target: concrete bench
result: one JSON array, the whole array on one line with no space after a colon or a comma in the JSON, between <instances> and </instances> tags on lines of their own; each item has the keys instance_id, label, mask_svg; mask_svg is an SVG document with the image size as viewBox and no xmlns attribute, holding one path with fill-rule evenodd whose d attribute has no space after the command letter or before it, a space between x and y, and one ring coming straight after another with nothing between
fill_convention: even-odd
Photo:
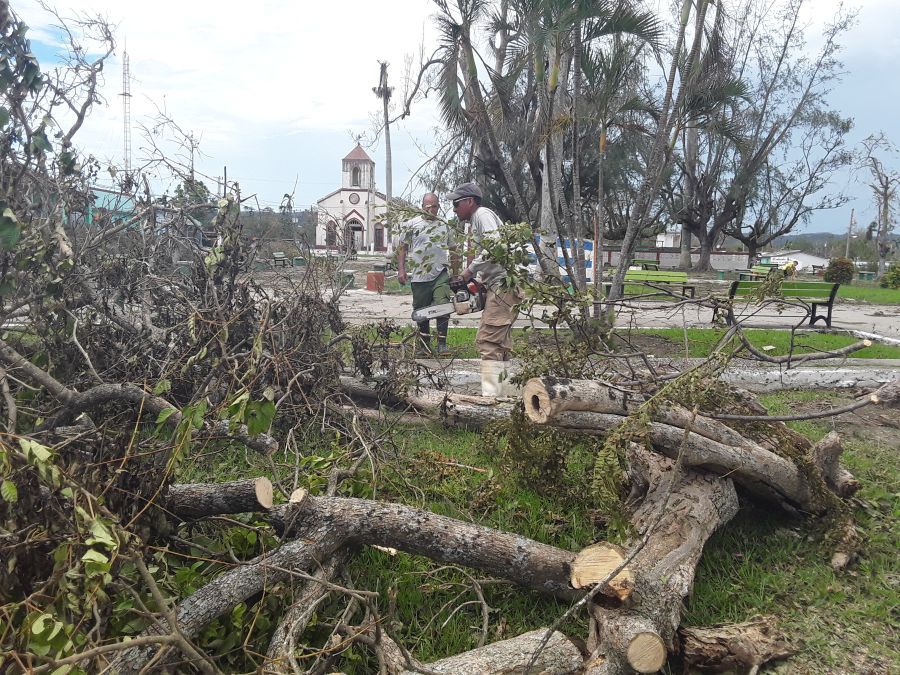
<instances>
[{"instance_id":1,"label":"concrete bench","mask_svg":"<svg viewBox=\"0 0 900 675\"><path fill-rule=\"evenodd\" d=\"M874 281L876 277L876 272L872 271L858 271L857 276L860 281Z\"/></svg>"},{"instance_id":2,"label":"concrete bench","mask_svg":"<svg viewBox=\"0 0 900 675\"><path fill-rule=\"evenodd\" d=\"M278 251L273 253L273 267L280 267L278 266L287 267L289 260L286 256L284 252Z\"/></svg>"},{"instance_id":3,"label":"concrete bench","mask_svg":"<svg viewBox=\"0 0 900 675\"><path fill-rule=\"evenodd\" d=\"M780 298L787 299L795 299L810 305L810 318L809 325L813 326L818 320L823 320L826 326L831 327L832 309L840 284L836 283L809 281L784 281L780 287L780 292L769 299L776 301ZM728 296L732 301L741 298L749 301L758 299L759 287L768 282L762 281L746 281L738 280L731 283ZM715 319L720 310L715 310L712 318ZM826 313L820 313L818 308L826 308ZM727 320L730 324L731 317L727 316Z\"/></svg>"}]
</instances>

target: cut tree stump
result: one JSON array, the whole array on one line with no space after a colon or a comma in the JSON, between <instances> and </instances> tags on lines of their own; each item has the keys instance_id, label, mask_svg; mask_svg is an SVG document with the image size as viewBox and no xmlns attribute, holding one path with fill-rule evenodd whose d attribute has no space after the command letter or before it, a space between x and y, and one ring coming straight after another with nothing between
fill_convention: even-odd
<instances>
[{"instance_id":1,"label":"cut tree stump","mask_svg":"<svg viewBox=\"0 0 900 675\"><path fill-rule=\"evenodd\" d=\"M166 511L182 520L193 520L213 515L252 512L271 509L273 505L273 490L271 481L265 477L220 483L173 484L169 486L164 502Z\"/></svg>"},{"instance_id":2,"label":"cut tree stump","mask_svg":"<svg viewBox=\"0 0 900 675\"><path fill-rule=\"evenodd\" d=\"M771 616L763 616L747 622L714 627L694 628L680 628L679 633L683 657L686 665L714 672L749 672L770 661L787 658L796 652L785 641L777 628L777 620Z\"/></svg>"}]
</instances>

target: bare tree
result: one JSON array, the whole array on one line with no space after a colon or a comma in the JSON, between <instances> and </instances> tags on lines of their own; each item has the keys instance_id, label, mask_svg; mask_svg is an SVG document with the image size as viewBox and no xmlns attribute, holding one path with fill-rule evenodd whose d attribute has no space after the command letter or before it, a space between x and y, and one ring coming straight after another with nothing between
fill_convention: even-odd
<instances>
[{"instance_id":1,"label":"bare tree","mask_svg":"<svg viewBox=\"0 0 900 675\"><path fill-rule=\"evenodd\" d=\"M878 259L878 276L885 274L887 261L896 246L891 237L896 220L891 212L897 197L897 188L900 183L900 173L890 170L884 165L883 156L895 154L896 148L881 134L870 136L863 141L864 154L862 165L869 171L872 182L870 186L876 203L878 215L874 223L874 237L876 244Z\"/></svg>"}]
</instances>

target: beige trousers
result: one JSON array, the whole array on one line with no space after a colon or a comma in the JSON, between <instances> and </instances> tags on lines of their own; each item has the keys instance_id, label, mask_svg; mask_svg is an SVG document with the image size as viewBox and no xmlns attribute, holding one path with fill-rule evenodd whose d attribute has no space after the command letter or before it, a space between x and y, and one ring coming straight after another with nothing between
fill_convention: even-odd
<instances>
[{"instance_id":1,"label":"beige trousers","mask_svg":"<svg viewBox=\"0 0 900 675\"><path fill-rule=\"evenodd\" d=\"M487 288L485 305L476 335L476 347L482 360L499 361L509 360L512 346L511 334L513 323L517 316L517 312L514 308L517 303L521 302L522 297L518 290L513 289L496 292Z\"/></svg>"}]
</instances>

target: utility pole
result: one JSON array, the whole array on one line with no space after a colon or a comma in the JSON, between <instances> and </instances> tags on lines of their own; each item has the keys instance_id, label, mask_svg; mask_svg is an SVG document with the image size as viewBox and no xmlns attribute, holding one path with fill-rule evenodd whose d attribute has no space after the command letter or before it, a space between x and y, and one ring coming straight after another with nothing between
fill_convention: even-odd
<instances>
[{"instance_id":1,"label":"utility pole","mask_svg":"<svg viewBox=\"0 0 900 675\"><path fill-rule=\"evenodd\" d=\"M849 258L850 241L853 231L854 226L856 222L854 217L855 209L851 209L851 214L847 233L845 249L845 258Z\"/></svg>"},{"instance_id":2,"label":"utility pole","mask_svg":"<svg viewBox=\"0 0 900 675\"><path fill-rule=\"evenodd\" d=\"M386 244L389 253L392 252L393 238L391 231L389 217L392 198L392 161L389 114L389 103L393 89L388 86L388 62L380 62L379 86L373 89L373 93L382 100L385 141L385 181L387 209L385 234L388 240Z\"/></svg>"},{"instance_id":3,"label":"utility pole","mask_svg":"<svg viewBox=\"0 0 900 675\"><path fill-rule=\"evenodd\" d=\"M130 172L131 168L132 142L131 137L131 111L130 100L132 96L130 90L130 61L127 51L123 51L123 92L120 94L123 98L124 141L124 164L126 172Z\"/></svg>"}]
</instances>

